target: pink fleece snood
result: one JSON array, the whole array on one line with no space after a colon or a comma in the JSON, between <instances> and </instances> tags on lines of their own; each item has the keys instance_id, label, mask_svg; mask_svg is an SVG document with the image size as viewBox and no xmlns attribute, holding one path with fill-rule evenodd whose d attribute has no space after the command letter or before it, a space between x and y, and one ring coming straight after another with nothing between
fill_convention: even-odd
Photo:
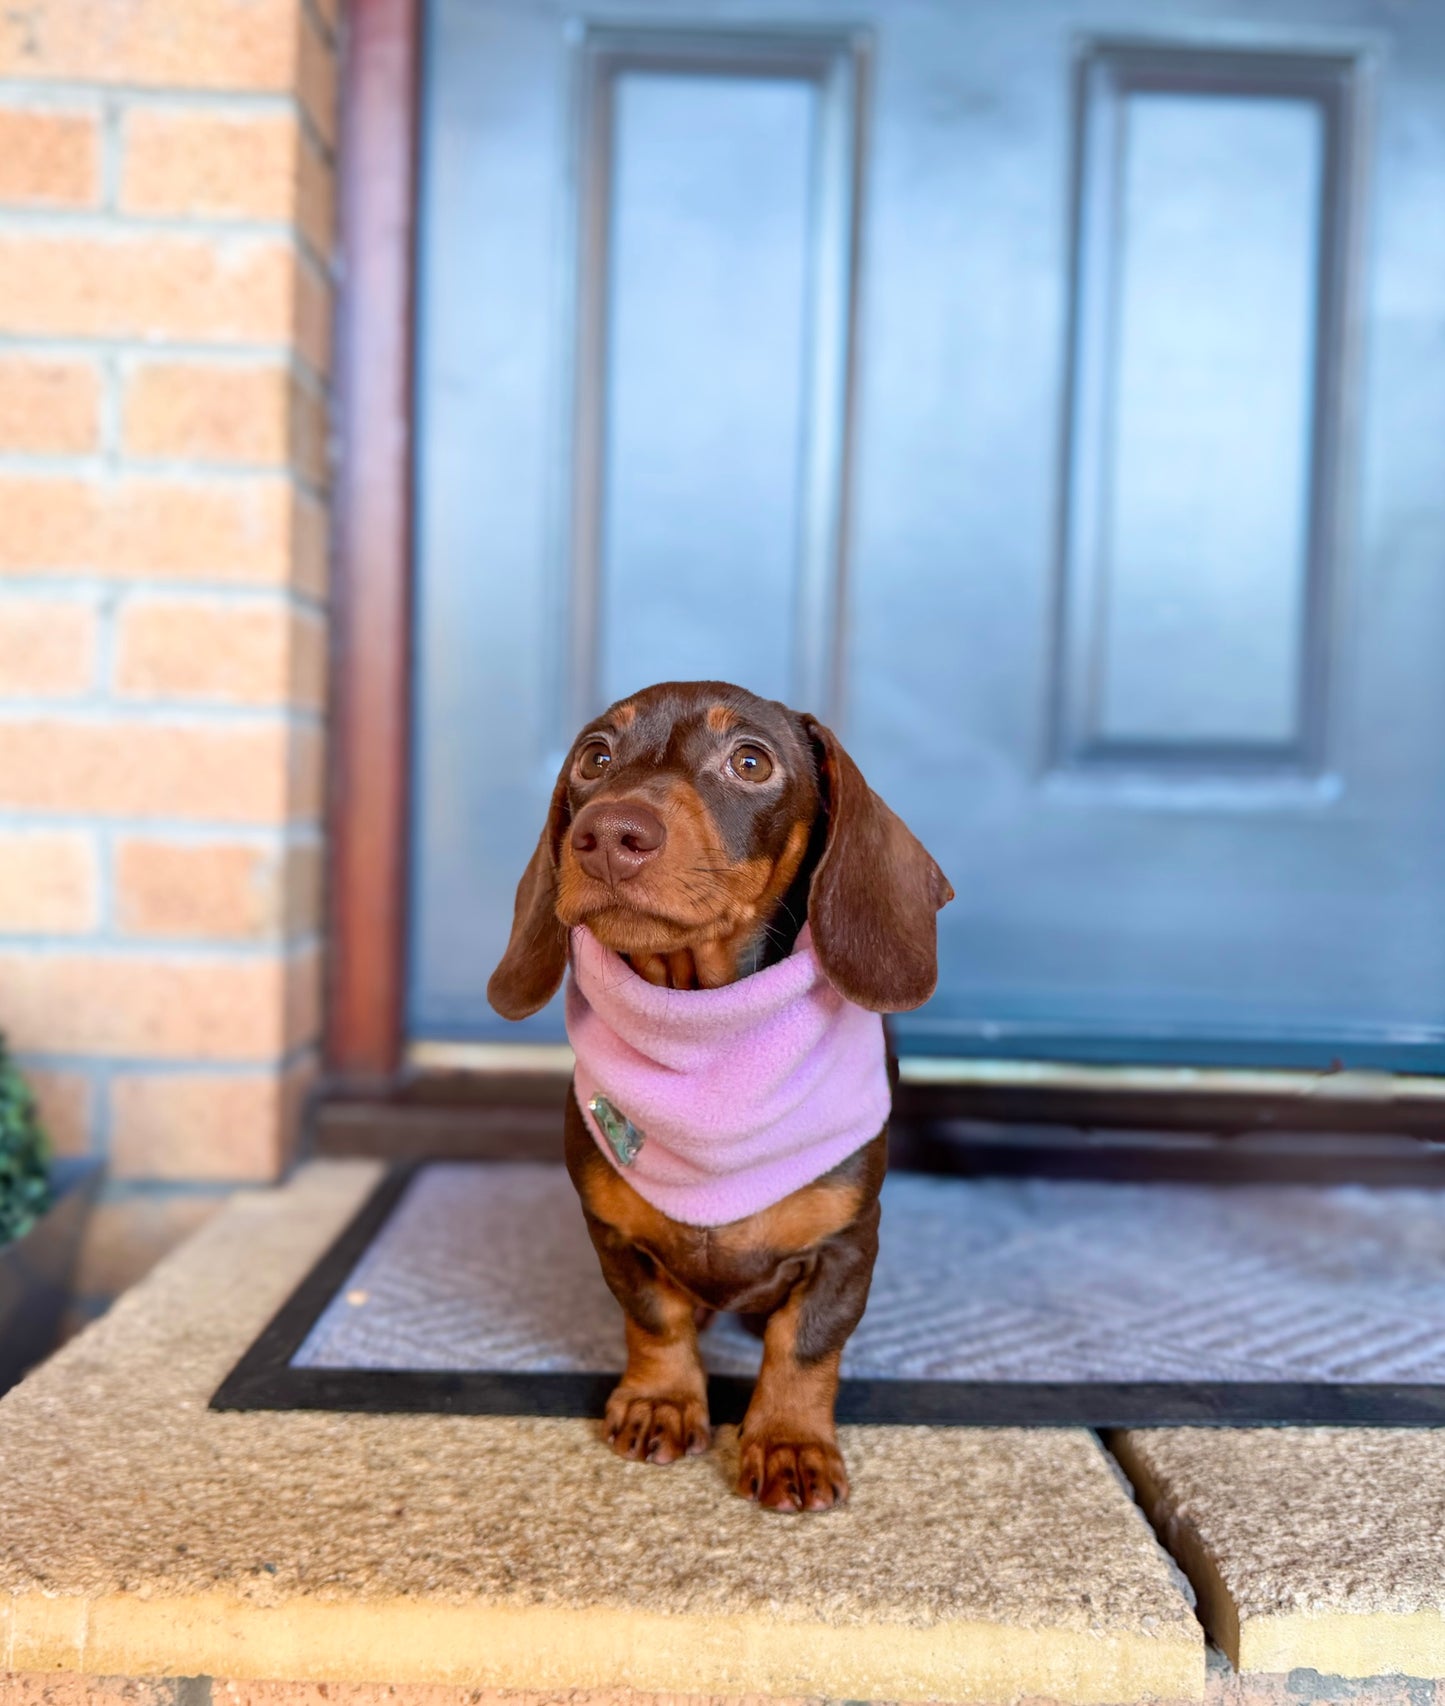
<instances>
[{"instance_id":1,"label":"pink fleece snood","mask_svg":"<svg viewBox=\"0 0 1445 1706\"><path fill-rule=\"evenodd\" d=\"M712 1227L756 1213L819 1177L871 1140L885 1124L890 1109L882 1019L840 996L824 976L806 926L788 959L716 990L678 991L652 986L581 926L572 931L571 971L566 994L566 1028L576 1056L575 1092L586 1121L604 1155L648 1202L675 1220Z\"/></svg>"}]
</instances>

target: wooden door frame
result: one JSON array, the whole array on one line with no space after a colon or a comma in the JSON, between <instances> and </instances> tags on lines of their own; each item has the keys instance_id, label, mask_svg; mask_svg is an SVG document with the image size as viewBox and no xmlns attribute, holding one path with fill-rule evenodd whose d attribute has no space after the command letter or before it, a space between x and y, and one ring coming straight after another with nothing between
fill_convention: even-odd
<instances>
[{"instance_id":1,"label":"wooden door frame","mask_svg":"<svg viewBox=\"0 0 1445 1706\"><path fill-rule=\"evenodd\" d=\"M327 961L324 1066L328 1095L386 1096L403 1072L405 1039L406 897L411 715L414 299L423 0L352 0L346 13L340 157L341 269L335 388L340 454L335 490L332 613L333 664L329 727Z\"/></svg>"},{"instance_id":2,"label":"wooden door frame","mask_svg":"<svg viewBox=\"0 0 1445 1706\"><path fill-rule=\"evenodd\" d=\"M322 1153L554 1155L566 1077L536 1073L412 1072L405 1057L413 632L415 274L424 0L350 0L344 48L340 161L341 256L335 387L339 461L333 499L332 664L328 730L326 966L321 1086L312 1127L313 1146Z\"/></svg>"},{"instance_id":3,"label":"wooden door frame","mask_svg":"<svg viewBox=\"0 0 1445 1706\"><path fill-rule=\"evenodd\" d=\"M329 727L327 965L322 1092L315 1145L325 1153L556 1155L556 1128L567 1081L558 1075L413 1072L407 1069L405 1015L412 649L415 270L424 0L353 0L347 9L340 164L341 274L335 379L340 461L334 494L333 663ZM901 1087L894 1114L924 1138L950 1120L1145 1129L1174 1128L1240 1133L1282 1129L1445 1136L1445 1100L1395 1092L1310 1098L1270 1091L1146 1094L1122 1088L1018 1084Z\"/></svg>"},{"instance_id":4,"label":"wooden door frame","mask_svg":"<svg viewBox=\"0 0 1445 1706\"><path fill-rule=\"evenodd\" d=\"M555 1156L566 1077L536 1073L477 1074L411 1071L405 1054L414 564L415 292L424 0L350 0L344 48L340 160L341 256L335 387L339 461L333 497L332 666L328 731L326 964L322 1075L310 1133L312 1149L329 1154Z\"/></svg>"}]
</instances>

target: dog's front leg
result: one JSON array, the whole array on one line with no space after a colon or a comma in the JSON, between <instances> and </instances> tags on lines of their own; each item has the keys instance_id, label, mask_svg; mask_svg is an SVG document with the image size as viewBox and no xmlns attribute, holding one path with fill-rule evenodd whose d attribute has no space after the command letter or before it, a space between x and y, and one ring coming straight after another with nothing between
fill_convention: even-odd
<instances>
[{"instance_id":1,"label":"dog's front leg","mask_svg":"<svg viewBox=\"0 0 1445 1706\"><path fill-rule=\"evenodd\" d=\"M705 1372L700 1358L694 1302L650 1257L590 1213L586 1219L607 1283L624 1311L627 1352L626 1370L606 1406L605 1425L608 1442L624 1457L663 1464L706 1450L710 1441Z\"/></svg>"},{"instance_id":2,"label":"dog's front leg","mask_svg":"<svg viewBox=\"0 0 1445 1706\"><path fill-rule=\"evenodd\" d=\"M818 1248L809 1270L766 1322L762 1367L741 1431L737 1491L770 1509L782 1511L823 1510L848 1499L848 1475L837 1442L834 1414L842 1349L864 1313L876 1254L879 1208L876 1200L853 1225Z\"/></svg>"}]
</instances>

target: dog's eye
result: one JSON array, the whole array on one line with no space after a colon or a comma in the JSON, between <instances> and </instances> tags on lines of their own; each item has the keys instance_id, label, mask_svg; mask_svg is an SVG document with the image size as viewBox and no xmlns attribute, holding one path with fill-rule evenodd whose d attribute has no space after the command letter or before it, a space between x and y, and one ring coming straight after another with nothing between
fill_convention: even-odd
<instances>
[{"instance_id":1,"label":"dog's eye","mask_svg":"<svg viewBox=\"0 0 1445 1706\"><path fill-rule=\"evenodd\" d=\"M773 773L774 766L771 757L761 747L751 744L743 744L734 751L729 760L729 767L736 776L745 781L754 782L765 782Z\"/></svg>"},{"instance_id":2,"label":"dog's eye","mask_svg":"<svg viewBox=\"0 0 1445 1706\"><path fill-rule=\"evenodd\" d=\"M579 754L576 763L576 771L583 780L595 780L601 777L612 760L612 754L606 742L599 740L588 741Z\"/></svg>"}]
</instances>

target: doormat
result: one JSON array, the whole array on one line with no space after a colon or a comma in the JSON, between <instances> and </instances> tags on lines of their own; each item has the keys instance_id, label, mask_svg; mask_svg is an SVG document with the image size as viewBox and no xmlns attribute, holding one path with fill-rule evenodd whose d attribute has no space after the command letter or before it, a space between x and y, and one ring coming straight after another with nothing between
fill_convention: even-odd
<instances>
[{"instance_id":1,"label":"doormat","mask_svg":"<svg viewBox=\"0 0 1445 1706\"><path fill-rule=\"evenodd\" d=\"M1445 1425L1445 1195L1426 1190L1359 1187L1140 1185L894 1175L885 1182L880 1252L867 1313L844 1353L838 1419L847 1423L1122 1427L1210 1425ZM429 1163L388 1174L212 1399L212 1408L600 1416L624 1360L621 1315L601 1277L571 1184L561 1167L527 1163ZM762 1349L734 1317L721 1316L702 1335L714 1421L740 1421Z\"/></svg>"}]
</instances>

